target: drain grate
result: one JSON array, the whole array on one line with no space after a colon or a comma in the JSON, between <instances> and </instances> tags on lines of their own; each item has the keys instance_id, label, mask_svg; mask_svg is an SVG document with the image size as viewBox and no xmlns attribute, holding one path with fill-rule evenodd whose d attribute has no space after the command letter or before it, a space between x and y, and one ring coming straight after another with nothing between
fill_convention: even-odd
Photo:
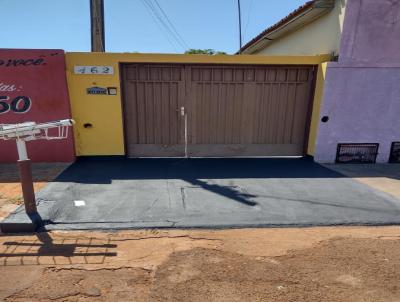
<instances>
[{"instance_id":1,"label":"drain grate","mask_svg":"<svg viewBox=\"0 0 400 302\"><path fill-rule=\"evenodd\" d=\"M393 142L392 145L390 153L390 157L389 162L392 163L400 163L400 142Z\"/></svg>"},{"instance_id":2,"label":"drain grate","mask_svg":"<svg viewBox=\"0 0 400 302\"><path fill-rule=\"evenodd\" d=\"M338 144L336 158L336 163L375 163L378 152L379 144L377 143L348 143L344 144Z\"/></svg>"}]
</instances>

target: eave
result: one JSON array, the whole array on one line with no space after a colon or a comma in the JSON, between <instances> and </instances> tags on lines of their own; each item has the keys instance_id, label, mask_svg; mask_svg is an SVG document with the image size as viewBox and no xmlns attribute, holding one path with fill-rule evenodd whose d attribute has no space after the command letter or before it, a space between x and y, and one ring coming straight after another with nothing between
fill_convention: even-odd
<instances>
[{"instance_id":1,"label":"eave","mask_svg":"<svg viewBox=\"0 0 400 302\"><path fill-rule=\"evenodd\" d=\"M240 53L245 54L252 54L272 44L277 40L307 25L331 11L335 5L335 0L313 0L315 1L310 1L290 14L274 25L268 28L256 37L243 46Z\"/></svg>"}]
</instances>

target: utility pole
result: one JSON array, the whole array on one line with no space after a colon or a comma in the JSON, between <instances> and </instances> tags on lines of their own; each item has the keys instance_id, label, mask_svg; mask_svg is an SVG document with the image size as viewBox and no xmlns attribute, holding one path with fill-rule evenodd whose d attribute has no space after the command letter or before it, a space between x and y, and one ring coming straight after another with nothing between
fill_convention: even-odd
<instances>
[{"instance_id":1,"label":"utility pole","mask_svg":"<svg viewBox=\"0 0 400 302\"><path fill-rule=\"evenodd\" d=\"M241 54L242 42L242 33L241 16L241 11L240 0L237 0L238 9L239 25L239 52L237 53Z\"/></svg>"},{"instance_id":2,"label":"utility pole","mask_svg":"<svg viewBox=\"0 0 400 302\"><path fill-rule=\"evenodd\" d=\"M89 0L90 2L91 29L91 52L105 52L105 40L104 17L104 0Z\"/></svg>"}]
</instances>

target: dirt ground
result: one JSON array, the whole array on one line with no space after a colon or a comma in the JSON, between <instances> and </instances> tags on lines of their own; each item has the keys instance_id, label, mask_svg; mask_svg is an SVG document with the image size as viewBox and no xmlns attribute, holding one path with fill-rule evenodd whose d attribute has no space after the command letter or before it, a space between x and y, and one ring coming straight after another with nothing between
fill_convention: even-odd
<instances>
[{"instance_id":1,"label":"dirt ground","mask_svg":"<svg viewBox=\"0 0 400 302\"><path fill-rule=\"evenodd\" d=\"M6 217L22 203L22 192L18 174L18 170L16 164L0 164L0 221ZM56 178L69 164L63 163L52 163L50 164L36 163L32 165L32 174L34 182L34 186L35 190L39 190L45 186L50 181Z\"/></svg>"},{"instance_id":2,"label":"dirt ground","mask_svg":"<svg viewBox=\"0 0 400 302\"><path fill-rule=\"evenodd\" d=\"M0 236L0 299L6 301L309 301L400 301L400 227L330 227L325 228L213 230L169 230L128 231L115 233L58 232L24 236Z\"/></svg>"}]
</instances>

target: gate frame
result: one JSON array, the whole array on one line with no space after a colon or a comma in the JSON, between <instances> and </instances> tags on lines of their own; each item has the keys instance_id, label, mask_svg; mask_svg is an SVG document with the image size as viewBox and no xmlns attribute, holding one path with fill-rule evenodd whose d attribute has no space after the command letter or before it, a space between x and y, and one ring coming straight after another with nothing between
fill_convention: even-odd
<instances>
[{"instance_id":1,"label":"gate frame","mask_svg":"<svg viewBox=\"0 0 400 302\"><path fill-rule=\"evenodd\" d=\"M307 121L306 126L303 147L303 156L307 156L308 147L312 122L312 117L313 109L315 105L315 99L317 83L318 73L318 65L313 65L312 72L312 81L310 87L309 98L310 96L309 105L307 111L307 118L306 116Z\"/></svg>"},{"instance_id":2,"label":"gate frame","mask_svg":"<svg viewBox=\"0 0 400 302\"><path fill-rule=\"evenodd\" d=\"M303 143L303 152L302 156L307 156L307 153L309 140L312 121L312 115L315 102L315 95L317 83L318 71L318 65L322 62L328 61L328 55L315 56L309 57L298 57L294 56L289 58L294 60L290 62L254 62L242 60L239 62L232 62L232 56L227 56L225 55L219 56L185 55L170 55L179 58L183 56L194 58L197 57L201 60L150 60L126 61L118 63L119 69L119 73L121 100L122 122L123 126L124 156L128 158L127 124L125 114L125 86L123 74L125 66L134 65L181 65L185 71L187 66L204 66L208 65L221 66L244 66L281 67L302 66L311 67L312 77L309 94L308 107L307 109L305 133ZM230 59L225 62L221 62L221 57L226 57ZM301 62L303 58L309 58L311 62ZM274 60L282 58L283 57L266 57ZM258 58L262 56L246 56L244 57ZM206 58L211 58L208 60L203 60ZM295 62L297 58L300 62ZM187 88L185 85L185 95ZM240 58L241 56L234 56ZM185 77L185 84L187 80Z\"/></svg>"}]
</instances>

